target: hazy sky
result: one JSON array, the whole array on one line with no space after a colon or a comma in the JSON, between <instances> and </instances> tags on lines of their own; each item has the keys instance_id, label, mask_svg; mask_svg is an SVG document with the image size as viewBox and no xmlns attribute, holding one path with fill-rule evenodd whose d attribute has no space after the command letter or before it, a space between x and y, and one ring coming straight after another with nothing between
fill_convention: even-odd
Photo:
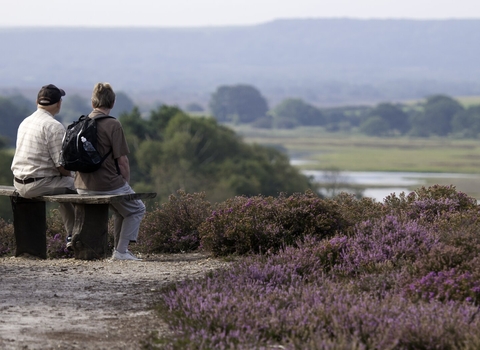
<instances>
[{"instance_id":1,"label":"hazy sky","mask_svg":"<svg viewBox=\"0 0 480 350\"><path fill-rule=\"evenodd\" d=\"M281 18L328 18L335 17L364 18L400 18L423 19L470 18L480 19L480 0L474 0L80 0L0 0L0 27L11 26L137 26L174 27L241 25L258 24Z\"/></svg>"}]
</instances>

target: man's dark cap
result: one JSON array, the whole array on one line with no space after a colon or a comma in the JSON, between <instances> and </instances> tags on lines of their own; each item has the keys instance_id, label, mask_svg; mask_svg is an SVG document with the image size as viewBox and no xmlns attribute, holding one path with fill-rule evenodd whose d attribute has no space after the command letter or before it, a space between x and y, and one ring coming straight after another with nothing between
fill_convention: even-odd
<instances>
[{"instance_id":1,"label":"man's dark cap","mask_svg":"<svg viewBox=\"0 0 480 350\"><path fill-rule=\"evenodd\" d=\"M51 84L42 87L39 92L37 98L37 102L39 105L46 106L52 105L59 102L63 96L67 95L63 89L58 89L55 85Z\"/></svg>"}]
</instances>

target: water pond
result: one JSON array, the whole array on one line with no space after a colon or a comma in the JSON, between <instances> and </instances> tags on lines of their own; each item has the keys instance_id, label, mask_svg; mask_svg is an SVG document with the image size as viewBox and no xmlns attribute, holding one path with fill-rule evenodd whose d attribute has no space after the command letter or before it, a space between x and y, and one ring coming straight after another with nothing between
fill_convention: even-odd
<instances>
[{"instance_id":1,"label":"water pond","mask_svg":"<svg viewBox=\"0 0 480 350\"><path fill-rule=\"evenodd\" d=\"M361 188L363 196L367 197L371 197L381 202L387 196L392 193L398 194L402 192L408 193L414 189L425 185L433 180L450 179L475 179L480 176L474 174L440 173L426 173L404 172L356 172L344 171L340 172L330 171L306 170L301 172L313 178L315 182L325 184L327 188L336 188L337 192L341 189L351 193L353 188Z\"/></svg>"}]
</instances>

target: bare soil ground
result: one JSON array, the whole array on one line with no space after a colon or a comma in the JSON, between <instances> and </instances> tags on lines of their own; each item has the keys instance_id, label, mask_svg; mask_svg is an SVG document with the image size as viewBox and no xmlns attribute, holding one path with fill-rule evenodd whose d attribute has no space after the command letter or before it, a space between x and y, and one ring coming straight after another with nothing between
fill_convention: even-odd
<instances>
[{"instance_id":1,"label":"bare soil ground","mask_svg":"<svg viewBox=\"0 0 480 350\"><path fill-rule=\"evenodd\" d=\"M107 260L87 261L68 259L39 260L26 257L14 257L0 258L0 349L84 349L88 350L111 349L140 349L144 340L154 332L161 335L169 331L166 325L152 308L159 297L158 290L168 283L185 279L201 277L209 270L226 267L228 263L197 253L192 254L159 255L144 257L143 261L112 261Z\"/></svg>"}]
</instances>

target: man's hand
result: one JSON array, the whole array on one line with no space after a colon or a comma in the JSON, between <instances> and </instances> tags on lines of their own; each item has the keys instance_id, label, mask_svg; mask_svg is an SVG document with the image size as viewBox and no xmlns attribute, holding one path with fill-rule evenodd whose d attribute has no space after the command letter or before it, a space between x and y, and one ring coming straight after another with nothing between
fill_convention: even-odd
<instances>
[{"instance_id":1,"label":"man's hand","mask_svg":"<svg viewBox=\"0 0 480 350\"><path fill-rule=\"evenodd\" d=\"M58 166L60 167L57 167L58 171L60 172L62 176L70 177L74 177L73 173L71 171L67 170L62 166Z\"/></svg>"},{"instance_id":2,"label":"man's hand","mask_svg":"<svg viewBox=\"0 0 480 350\"><path fill-rule=\"evenodd\" d=\"M129 183L130 178L130 174L129 161L126 155L118 157L117 159L118 165L121 175L123 176L127 183Z\"/></svg>"}]
</instances>

